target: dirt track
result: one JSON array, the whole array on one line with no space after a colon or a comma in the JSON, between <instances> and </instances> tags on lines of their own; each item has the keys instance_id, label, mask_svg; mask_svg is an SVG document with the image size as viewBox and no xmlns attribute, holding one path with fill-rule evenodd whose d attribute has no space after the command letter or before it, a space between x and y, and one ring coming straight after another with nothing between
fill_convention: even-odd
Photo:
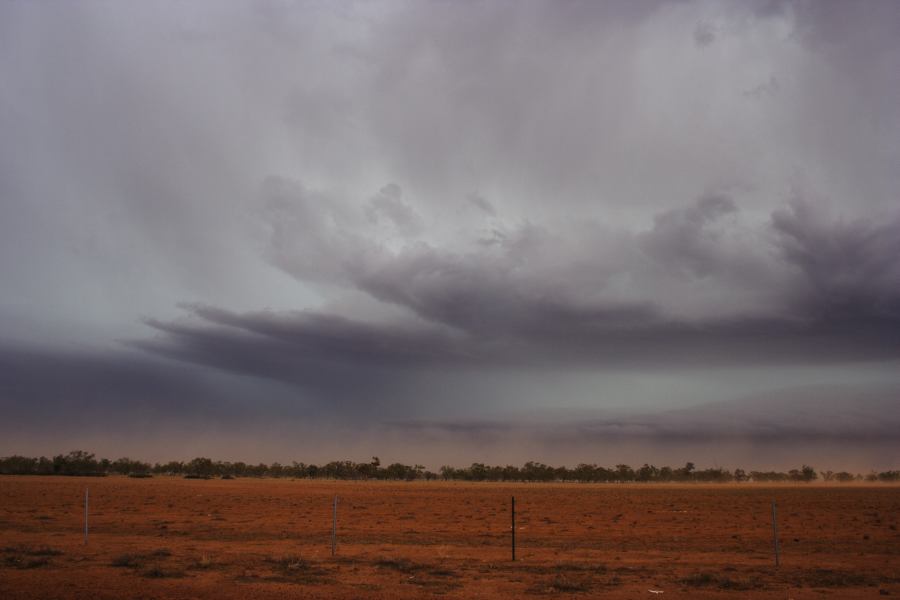
<instances>
[{"instance_id":1,"label":"dirt track","mask_svg":"<svg viewBox=\"0 0 900 600\"><path fill-rule=\"evenodd\" d=\"M274 480L213 480L33 477L1 477L0 482L0 598L417 598L434 595L449 598L595 597L614 598L822 598L866 598L900 595L900 486L716 486L334 482ZM783 567L773 569L770 501L778 500ZM510 562L510 498L516 495L518 560ZM339 495L337 558L330 558L331 501ZM91 494L91 528L88 546L82 540L83 492L87 485Z\"/></svg>"}]
</instances>

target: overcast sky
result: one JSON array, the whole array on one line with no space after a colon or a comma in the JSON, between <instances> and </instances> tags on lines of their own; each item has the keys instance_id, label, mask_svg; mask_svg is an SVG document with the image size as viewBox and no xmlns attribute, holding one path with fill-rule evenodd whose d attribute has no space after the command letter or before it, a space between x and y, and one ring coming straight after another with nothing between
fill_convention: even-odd
<instances>
[{"instance_id":1,"label":"overcast sky","mask_svg":"<svg viewBox=\"0 0 900 600\"><path fill-rule=\"evenodd\" d=\"M274 2L5 2L0 5L0 453L50 454L80 447L112 456L269 460L386 459L430 464L542 460L560 463L642 461L776 467L826 460L825 468L897 468L900 448L900 3L889 0L834 1Z\"/></svg>"}]
</instances>

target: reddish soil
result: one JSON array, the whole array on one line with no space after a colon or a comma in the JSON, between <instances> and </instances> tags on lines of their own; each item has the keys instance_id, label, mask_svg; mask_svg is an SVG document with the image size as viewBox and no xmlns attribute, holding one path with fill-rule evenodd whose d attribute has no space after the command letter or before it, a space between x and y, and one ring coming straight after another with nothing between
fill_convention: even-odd
<instances>
[{"instance_id":1,"label":"reddish soil","mask_svg":"<svg viewBox=\"0 0 900 600\"><path fill-rule=\"evenodd\" d=\"M420 598L427 595L449 598L658 598L868 598L900 595L900 486L627 485L333 482L276 480L216 480L32 477L0 477L0 598L213 598ZM771 499L777 499L783 564L773 568ZM518 560L510 561L510 497L516 495ZM332 496L339 495L336 558L331 557ZM83 544L83 494L90 487L90 538Z\"/></svg>"}]
</instances>

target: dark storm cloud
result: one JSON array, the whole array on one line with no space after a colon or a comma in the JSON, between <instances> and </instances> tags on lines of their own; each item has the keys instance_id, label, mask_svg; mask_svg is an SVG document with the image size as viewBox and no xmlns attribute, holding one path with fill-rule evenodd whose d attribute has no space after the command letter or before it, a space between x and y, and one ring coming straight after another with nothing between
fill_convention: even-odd
<instances>
[{"instance_id":1,"label":"dark storm cloud","mask_svg":"<svg viewBox=\"0 0 900 600\"><path fill-rule=\"evenodd\" d=\"M442 464L467 464L474 461L521 462L534 459L573 465L579 462L676 464L690 460L707 467L714 463L750 468L793 467L799 459L822 468L893 468L900 428L896 408L900 387L838 386L787 389L737 402L718 403L677 410L643 412L639 410L589 411L572 420L564 412L536 418L405 418L378 395L385 387L371 389L365 376L354 379L356 400L344 404L332 393L331 413L322 411L321 400L298 398L296 388L267 387L238 378L146 359L141 356L3 347L0 351L0 407L4 415L0 430L6 440L17 440L5 452L55 453L82 446L113 456L125 454L150 458L183 459L202 453L229 460L325 461L340 458L362 459L373 453L407 460L410 447L418 448L415 459L435 469ZM331 420L335 410L341 420Z\"/></svg>"},{"instance_id":2,"label":"dark storm cloud","mask_svg":"<svg viewBox=\"0 0 900 600\"><path fill-rule=\"evenodd\" d=\"M677 270L685 269L688 275L702 277L710 274L715 267L716 261L720 260L718 234L706 227L722 217L737 212L737 207L733 199L723 194L710 194L700 198L693 206L667 211L655 217L653 229L642 235L645 251L666 266ZM729 269L733 265L721 265Z\"/></svg>"},{"instance_id":3,"label":"dark storm cloud","mask_svg":"<svg viewBox=\"0 0 900 600\"><path fill-rule=\"evenodd\" d=\"M649 278L648 286L657 285L658 269L712 290L739 280L745 285L764 287L771 303L710 316L672 314L663 295L635 301L608 300L602 293L606 282L595 276L608 268L602 256L580 259L577 269L595 278L567 275L549 286L541 262L570 270L572 261L554 241L554 234L527 226L499 241L499 250L475 244L467 253L449 252L417 241L394 252L346 224L354 221L342 207L319 206L319 214L333 215L327 222L306 219L309 194L297 186L293 198L277 195L279 218L273 225L273 249L277 261L296 276L330 280L368 293L373 299L407 309L418 318L392 323L372 323L324 313L236 313L206 306L188 307L194 319L182 322L150 321L163 337L135 343L154 352L202 364L294 382L321 380L328 371L334 381L342 380L341 370L447 368L473 369L517 365L585 365L597 368L703 364L798 364L888 360L900 357L900 276L895 257L900 255L897 221L881 222L831 220L798 201L774 213L764 232L770 245L756 251L770 262L740 254L728 241L728 230L714 229L719 220L740 213L734 201L724 194L706 194L689 206L658 214L650 230L621 237L617 251L633 278ZM281 239L300 240L303 256L278 255L286 249ZM318 260L306 271L308 255L329 256L328 268Z\"/></svg>"},{"instance_id":4,"label":"dark storm cloud","mask_svg":"<svg viewBox=\"0 0 900 600\"><path fill-rule=\"evenodd\" d=\"M326 358L304 368L278 370L281 363L270 353L251 360L250 351L265 352L260 346L229 348L217 339L212 339L219 349L215 365L208 354L203 357L215 369L193 366L189 348L180 348L176 361L162 360L140 351L47 348L5 343L0 348L0 435L20 439L39 436L52 440L53 436L94 438L105 435L115 438L134 436L164 439L174 430L183 438L177 444L190 446L191 435L214 436L217 431L237 435L244 428L264 427L274 422L292 423L298 427L308 427L313 419L327 420L339 413L344 424L371 420L400 389L364 368L349 374L346 362L337 374L330 372ZM405 404L402 398L393 401L392 408L402 410ZM194 339L193 344L197 353L204 340ZM362 394L360 386L372 388Z\"/></svg>"},{"instance_id":5,"label":"dark storm cloud","mask_svg":"<svg viewBox=\"0 0 900 600\"><path fill-rule=\"evenodd\" d=\"M562 403L668 402L669 390L652 376L704 366L703 380L728 369L762 365L766 380L783 365L820 365L848 377L900 357L900 215L897 211L900 68L898 2L760 1L720 3L616 0L607 2L243 3L5 3L0 7L0 302L4 407L13 415L34 417L44 404L68 416L80 409L64 397L82 398L88 415L162 414L184 401L187 421L199 422L204 412L236 424L264 404L274 416L306 411L358 420L380 414L414 416ZM629 374L637 388L618 393L598 379L578 380L584 373Z\"/></svg>"},{"instance_id":6,"label":"dark storm cloud","mask_svg":"<svg viewBox=\"0 0 900 600\"><path fill-rule=\"evenodd\" d=\"M380 387L396 389L397 377L442 373L462 373L516 367L620 369L671 368L694 366L839 364L845 362L880 361L900 358L897 336L900 329L896 322L859 317L833 323L816 321L807 323L786 319L747 319L690 324L666 321L637 309L630 311L567 312L557 307L530 307L535 324L520 324L514 332L459 333L418 331L405 326L377 325L350 321L329 315L249 314L226 313L209 307L194 311L193 322L148 322L161 333L159 337L130 342L135 346L166 357L243 374L285 381L327 394L352 397L363 381L371 399Z\"/></svg>"},{"instance_id":7,"label":"dark storm cloud","mask_svg":"<svg viewBox=\"0 0 900 600\"><path fill-rule=\"evenodd\" d=\"M345 327L349 321L318 316L265 316L265 328L257 322L260 315L223 319L200 310L196 315L214 324L235 326L284 343L286 333L299 352L314 356L321 350L302 345L333 338L378 363L378 353L395 366L420 364L424 359L457 363L460 356L476 357L488 363L536 356L535 362L578 357L597 366L686 360L728 362L869 360L898 357L898 252L900 244L896 219L883 222L831 220L798 201L772 214L749 253L737 237L743 233L735 200L723 193L707 193L688 206L659 213L648 230L633 234L588 224L565 235L528 224L510 227L489 247L476 243L461 251L414 240L392 249L361 227L351 208L290 182L278 181L275 189L269 184L266 216L273 228L270 249L273 262L300 279L325 281L358 289L376 300L408 310L422 320L455 332L418 338L413 346L377 344L377 339L392 340L394 325ZM743 288L744 296L766 298L758 305L724 307L721 312L680 314L665 295L685 282L695 287L693 305L725 301L733 288ZM623 295L607 291L625 276L633 288ZM422 324L412 324L397 334L405 339Z\"/></svg>"},{"instance_id":8,"label":"dark storm cloud","mask_svg":"<svg viewBox=\"0 0 900 600\"><path fill-rule=\"evenodd\" d=\"M368 324L343 317L308 311L291 313L260 312L238 314L211 306L184 306L193 318L175 322L148 321L149 325L162 333L164 337L133 342L137 346L168 355L265 375L269 369L286 377L293 373L298 381L330 365L359 369L403 366L413 368L434 365L450 366L471 361L473 357L467 356L458 336L433 328Z\"/></svg>"},{"instance_id":9,"label":"dark storm cloud","mask_svg":"<svg viewBox=\"0 0 900 600\"><path fill-rule=\"evenodd\" d=\"M900 262L896 258L900 253L900 216L895 215L877 223L860 218L850 221L829 221L816 207L806 202L798 201L772 215L772 223L778 245L786 261L797 269L802 278L797 291L804 308L812 318L836 320L869 321L875 326L879 320L886 327L895 329L900 318Z\"/></svg>"},{"instance_id":10,"label":"dark storm cloud","mask_svg":"<svg viewBox=\"0 0 900 600\"><path fill-rule=\"evenodd\" d=\"M102 422L110 426L132 420L194 418L207 412L212 408L223 409L221 391L213 383L214 377L196 370L150 360L145 355L40 348L3 344L0 348L0 407L3 411L5 428L15 428L26 423L33 426L37 423L54 430L61 426Z\"/></svg>"}]
</instances>

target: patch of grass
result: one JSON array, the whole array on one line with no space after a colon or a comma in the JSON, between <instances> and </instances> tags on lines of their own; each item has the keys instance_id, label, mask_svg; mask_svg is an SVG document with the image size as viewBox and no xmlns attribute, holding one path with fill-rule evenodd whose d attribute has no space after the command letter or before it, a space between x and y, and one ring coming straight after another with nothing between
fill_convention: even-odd
<instances>
[{"instance_id":1,"label":"patch of grass","mask_svg":"<svg viewBox=\"0 0 900 600\"><path fill-rule=\"evenodd\" d=\"M275 572L273 576L265 577L266 580L290 583L307 584L322 584L331 583L330 572L320 566L297 555L287 555L280 557L265 557L264 562L270 564Z\"/></svg>"},{"instance_id":2,"label":"patch of grass","mask_svg":"<svg viewBox=\"0 0 900 600\"><path fill-rule=\"evenodd\" d=\"M441 595L461 587L460 583L454 579L459 576L455 571L426 563L421 563L401 558L381 558L373 563L374 569L382 569L391 570L403 575L403 583L418 586L427 589L430 595Z\"/></svg>"},{"instance_id":3,"label":"patch of grass","mask_svg":"<svg viewBox=\"0 0 900 600\"><path fill-rule=\"evenodd\" d=\"M747 579L742 579L705 572L691 574L680 580L681 584L691 587L715 587L727 590L737 590L742 591L762 589L766 587L763 581L756 577L751 577Z\"/></svg>"},{"instance_id":4,"label":"patch of grass","mask_svg":"<svg viewBox=\"0 0 900 600\"><path fill-rule=\"evenodd\" d=\"M6 556L3 562L5 565L13 568L24 569L30 569L42 567L50 564L50 559L46 557L39 557L27 559L20 556Z\"/></svg>"},{"instance_id":5,"label":"patch of grass","mask_svg":"<svg viewBox=\"0 0 900 600\"><path fill-rule=\"evenodd\" d=\"M112 559L110 565L114 567L135 568L139 568L149 559L164 559L173 555L168 548L159 548L147 554L125 553L117 556Z\"/></svg>"},{"instance_id":6,"label":"patch of grass","mask_svg":"<svg viewBox=\"0 0 900 600\"><path fill-rule=\"evenodd\" d=\"M536 584L526 591L533 594L580 593L590 592L598 587L608 588L621 585L621 579L615 575L611 576L606 566L602 564L583 564L565 562L554 565L522 565L514 570L535 574L541 574L552 575L552 577Z\"/></svg>"},{"instance_id":7,"label":"patch of grass","mask_svg":"<svg viewBox=\"0 0 900 600\"><path fill-rule=\"evenodd\" d=\"M374 566L377 568L389 569L404 573L414 573L428 568L428 566L405 559L394 559L385 558L375 561Z\"/></svg>"},{"instance_id":8,"label":"patch of grass","mask_svg":"<svg viewBox=\"0 0 900 600\"><path fill-rule=\"evenodd\" d=\"M38 557L24 562L20 568L26 569L30 569L42 567L50 564L50 560L45 557Z\"/></svg>"},{"instance_id":9,"label":"patch of grass","mask_svg":"<svg viewBox=\"0 0 900 600\"><path fill-rule=\"evenodd\" d=\"M165 569L160 565L153 565L141 573L143 577L152 578L176 578L183 577L184 573L181 570Z\"/></svg>"},{"instance_id":10,"label":"patch of grass","mask_svg":"<svg viewBox=\"0 0 900 600\"><path fill-rule=\"evenodd\" d=\"M566 593L581 592L586 592L590 591L590 585L588 582L580 580L576 580L563 575L558 575L552 582L550 586L553 591Z\"/></svg>"},{"instance_id":11,"label":"patch of grass","mask_svg":"<svg viewBox=\"0 0 900 600\"><path fill-rule=\"evenodd\" d=\"M24 569L31 569L43 567L51 564L50 557L64 554L60 550L44 546L40 547L32 547L24 545L18 546L8 546L3 548L2 551L5 555L0 564L13 568Z\"/></svg>"},{"instance_id":12,"label":"patch of grass","mask_svg":"<svg viewBox=\"0 0 900 600\"><path fill-rule=\"evenodd\" d=\"M694 573L682 579L680 582L685 585L693 587L701 587L712 586L716 584L718 580L716 576L710 573Z\"/></svg>"},{"instance_id":13,"label":"patch of grass","mask_svg":"<svg viewBox=\"0 0 900 600\"><path fill-rule=\"evenodd\" d=\"M750 577L746 579L734 579L727 577L725 577L720 580L719 585L720 588L730 590L738 590L742 591L766 589L767 585L758 577Z\"/></svg>"},{"instance_id":14,"label":"patch of grass","mask_svg":"<svg viewBox=\"0 0 900 600\"><path fill-rule=\"evenodd\" d=\"M584 593L591 591L591 582L583 577L575 578L569 575L563 574L559 574L548 581L534 585L527 590L530 594Z\"/></svg>"},{"instance_id":15,"label":"patch of grass","mask_svg":"<svg viewBox=\"0 0 900 600\"><path fill-rule=\"evenodd\" d=\"M821 568L805 571L799 577L800 583L809 587L856 587L874 585L875 582L869 577L861 573Z\"/></svg>"},{"instance_id":16,"label":"patch of grass","mask_svg":"<svg viewBox=\"0 0 900 600\"><path fill-rule=\"evenodd\" d=\"M143 562L143 556L135 554L129 554L127 553L114 557L109 566L128 568L137 568L141 566Z\"/></svg>"}]
</instances>

